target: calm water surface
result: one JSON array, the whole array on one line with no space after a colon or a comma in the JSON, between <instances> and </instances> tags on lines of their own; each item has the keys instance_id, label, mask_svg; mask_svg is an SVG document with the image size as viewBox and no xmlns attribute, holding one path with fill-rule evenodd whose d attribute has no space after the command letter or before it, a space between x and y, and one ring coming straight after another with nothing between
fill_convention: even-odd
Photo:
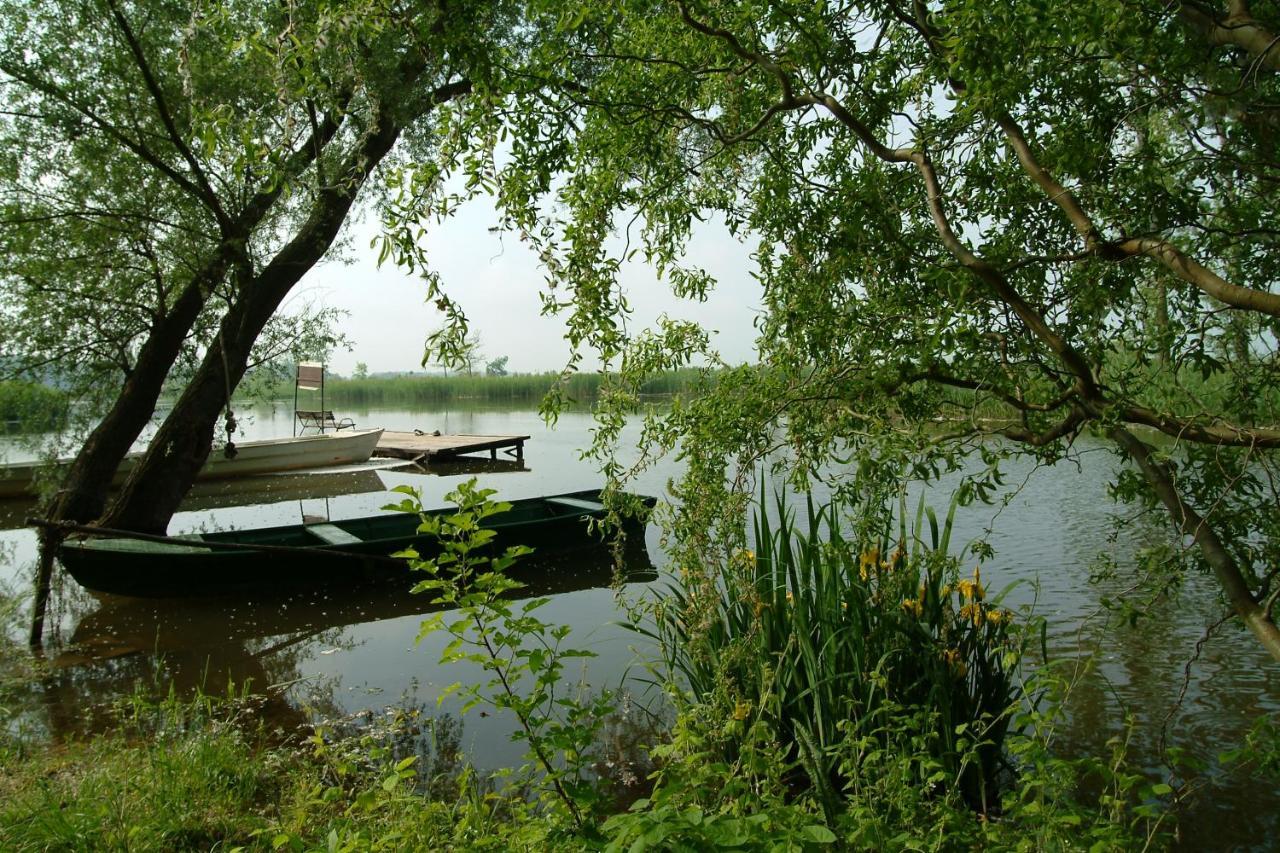
<instances>
[{"instance_id":1,"label":"calm water surface","mask_svg":"<svg viewBox=\"0 0 1280 853\"><path fill-rule=\"evenodd\" d=\"M1010 501L960 510L954 543L986 535L997 555L983 567L984 578L997 588L1021 580L1009 601L1034 607L1048 622L1050 651L1055 658L1090 658L1096 665L1071 692L1069 719L1058 741L1063 751L1106 754L1108 739L1125 733L1125 719L1134 719L1130 745L1136 764L1160 774L1163 746L1177 747L1212 765L1182 820L1186 849L1270 849L1279 828L1280 789L1240 769L1216 767L1218 753L1237 747L1258 716L1280 714L1280 671L1248 636L1228 627L1206 641L1190 673L1182 706L1174 707L1198 643L1221 614L1211 579L1189 578L1177 602L1163 603L1135 626L1110 626L1102 599L1133 595L1121 583L1090 585L1089 566L1099 553L1129 561L1153 531L1124 526L1110 536L1118 511L1104 491L1115 458L1085 446L1076 463L1048 469L1009 467ZM272 596L254 601L154 602L96 599L67 579L56 594L48 653L61 665L31 715L54 736L93 727L101 701L153 682L219 690L230 680L268 693L267 713L283 726L399 705L414 705L447 720L463 751L484 767L517 764L524 749L508 740L513 722L502 716L468 715L459 726L455 701L436 702L446 685L480 677L477 669L436 666L443 638L415 641L425 605L410 595L369 590L300 596ZM442 506L444 494L471 475L509 499L597 487L601 479L578 453L590 440L590 416L569 412L550 430L533 411L377 411L353 413L361 426L463 433L530 435L523 468L510 460L478 472L454 469L431 475L383 471L318 478L282 478L251 494L235 483L201 493L172 521L170 532L297 523L306 515L337 519L374 514L393 498L386 490L402 483L420 488L427 506ZM617 686L639 670L645 646L616 623L623 617L607 554L582 553L528 565L529 591L553 596L541 618L574 626L573 643L598 653L581 675L592 687ZM0 531L0 579L15 587L29 584L35 534L21 529ZM660 591L653 570L666 568L654 528L629 560L634 580L621 588L627 597ZM290 434L291 410L258 409L245 425L246 439ZM671 467L646 474L633 490L662 496ZM25 508L0 505L0 527L25 513ZM945 482L933 503L946 506Z\"/></svg>"}]
</instances>

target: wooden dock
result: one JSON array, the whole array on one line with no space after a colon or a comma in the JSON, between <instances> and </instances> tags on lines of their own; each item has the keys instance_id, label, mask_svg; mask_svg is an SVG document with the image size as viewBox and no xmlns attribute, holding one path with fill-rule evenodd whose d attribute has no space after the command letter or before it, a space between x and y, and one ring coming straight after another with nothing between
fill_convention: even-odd
<instances>
[{"instance_id":1,"label":"wooden dock","mask_svg":"<svg viewBox=\"0 0 1280 853\"><path fill-rule=\"evenodd\" d=\"M519 462L523 462L523 443L531 437L527 435L440 435L428 433L384 431L372 456L397 458L425 462L433 460L443 460L488 451L490 459L497 459L498 449L512 456Z\"/></svg>"}]
</instances>

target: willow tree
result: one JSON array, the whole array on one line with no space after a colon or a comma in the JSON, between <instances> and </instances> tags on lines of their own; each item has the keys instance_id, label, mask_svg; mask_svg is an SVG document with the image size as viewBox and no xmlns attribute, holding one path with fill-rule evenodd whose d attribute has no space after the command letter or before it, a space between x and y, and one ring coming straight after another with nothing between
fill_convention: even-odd
<instances>
[{"instance_id":1,"label":"willow tree","mask_svg":"<svg viewBox=\"0 0 1280 853\"><path fill-rule=\"evenodd\" d=\"M63 376L98 381L104 414L87 436L46 513L51 521L161 532L211 451L216 423L225 410L228 437L235 429L228 403L261 337L297 281L329 251L374 172L400 147L422 156L436 140L431 114L443 102L486 90L509 31L503 3L454 6L445 2L299 0L287 3L240 0L207 5L163 0L83 0L4 3L0 35L0 79L7 101L0 127L0 234L8 261L0 277L6 359L23 367L52 361ZM162 388L176 376L181 393L118 494L108 503L110 482L124 455L151 420ZM39 643L56 529L47 527L31 639Z\"/></svg>"},{"instance_id":2,"label":"willow tree","mask_svg":"<svg viewBox=\"0 0 1280 853\"><path fill-rule=\"evenodd\" d=\"M161 531L211 449L215 428L258 342L294 285L331 248L370 178L399 145L422 155L434 143L433 108L486 86L507 32L502 4L467 5L399 0L199 3L86 0L29 3L5 2L0 27L0 81L7 98L0 130L0 234L8 259L0 279L0 307L7 321L5 355L29 365L53 360L59 372L107 386L105 412L78 454L50 512L55 519ZM176 367L185 365L180 396L122 490L108 506L107 484L125 452L152 418L158 396Z\"/></svg>"},{"instance_id":3,"label":"willow tree","mask_svg":"<svg viewBox=\"0 0 1280 853\"><path fill-rule=\"evenodd\" d=\"M681 260L693 223L714 215L756 246L764 312L757 325L760 366L721 372L712 393L652 422L646 435L655 451L681 446L689 465L680 529L691 542L712 518L693 518L734 471L781 445L800 469L828 470L836 453L873 477L893 455L953 459L961 444L992 457L1009 448L1053 461L1083 432L1099 435L1129 462L1115 484L1118 494L1163 509L1171 523L1170 565L1194 563L1212 572L1235 615L1279 659L1280 637L1274 618L1280 550L1278 332L1280 247L1273 193L1280 177L1280 18L1274 5L1124 2L740 2L626 0L611 4L534 4L532 20L544 28L543 72L559 93L526 98L505 125L515 141L475 175L495 188L509 227L536 245L548 270L547 309L566 313L572 340L621 368L609 399L625 408L646 371L681 364L708 348L704 331L673 321L641 334L627 334L617 272L625 254L642 254L682 295L699 297L716 283Z\"/></svg>"}]
</instances>

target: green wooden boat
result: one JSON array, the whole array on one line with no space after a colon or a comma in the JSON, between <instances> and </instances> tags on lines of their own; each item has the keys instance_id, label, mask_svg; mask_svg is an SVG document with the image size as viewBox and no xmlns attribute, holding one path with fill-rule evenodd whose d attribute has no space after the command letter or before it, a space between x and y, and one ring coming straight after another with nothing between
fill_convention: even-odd
<instances>
[{"instance_id":1,"label":"green wooden boat","mask_svg":"<svg viewBox=\"0 0 1280 853\"><path fill-rule=\"evenodd\" d=\"M312 588L264 589L250 595L193 597L184 599L101 596L96 611L80 616L71 634L70 643L54 661L56 666L75 665L135 654L163 655L169 665L184 657L195 672L215 648L232 648L217 655L230 661L248 657L254 641L269 638L312 636L332 629L443 610L430 594L406 595L411 583L365 583L357 581ZM509 570L508 575L525 586L511 594L512 600L555 595L625 583L648 583L659 578L642 536L627 537L620 572L611 545L602 542L588 547L529 555Z\"/></svg>"},{"instance_id":2,"label":"green wooden boat","mask_svg":"<svg viewBox=\"0 0 1280 853\"><path fill-rule=\"evenodd\" d=\"M88 590L117 595L144 597L185 597L277 587L311 586L362 579L403 579L411 573L405 561L389 555L412 545L427 556L436 547L433 539L418 536L419 516L401 513L317 523L192 534L155 541L134 538L80 535L69 537L60 548L60 559L70 575ZM598 489L513 501L509 511L487 518L483 525L498 532L492 546L527 545L541 552L599 545L599 534L590 531L588 521L606 516ZM428 511L434 515L457 511L452 507ZM646 508L653 506L654 499L638 498Z\"/></svg>"}]
</instances>

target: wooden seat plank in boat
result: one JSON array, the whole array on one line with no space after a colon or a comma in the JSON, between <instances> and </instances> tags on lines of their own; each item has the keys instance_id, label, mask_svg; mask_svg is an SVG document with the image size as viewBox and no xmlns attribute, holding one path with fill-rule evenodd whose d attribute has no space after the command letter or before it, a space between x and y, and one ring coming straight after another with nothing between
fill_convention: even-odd
<instances>
[{"instance_id":1,"label":"wooden seat plank in boat","mask_svg":"<svg viewBox=\"0 0 1280 853\"><path fill-rule=\"evenodd\" d=\"M605 510L604 505L599 502L564 496L566 497L547 497L547 502L578 510L584 510L590 512L601 512Z\"/></svg>"},{"instance_id":2,"label":"wooden seat plank in boat","mask_svg":"<svg viewBox=\"0 0 1280 853\"><path fill-rule=\"evenodd\" d=\"M323 523L307 525L306 530L329 545L354 545L363 542L360 538L332 524Z\"/></svg>"}]
</instances>

